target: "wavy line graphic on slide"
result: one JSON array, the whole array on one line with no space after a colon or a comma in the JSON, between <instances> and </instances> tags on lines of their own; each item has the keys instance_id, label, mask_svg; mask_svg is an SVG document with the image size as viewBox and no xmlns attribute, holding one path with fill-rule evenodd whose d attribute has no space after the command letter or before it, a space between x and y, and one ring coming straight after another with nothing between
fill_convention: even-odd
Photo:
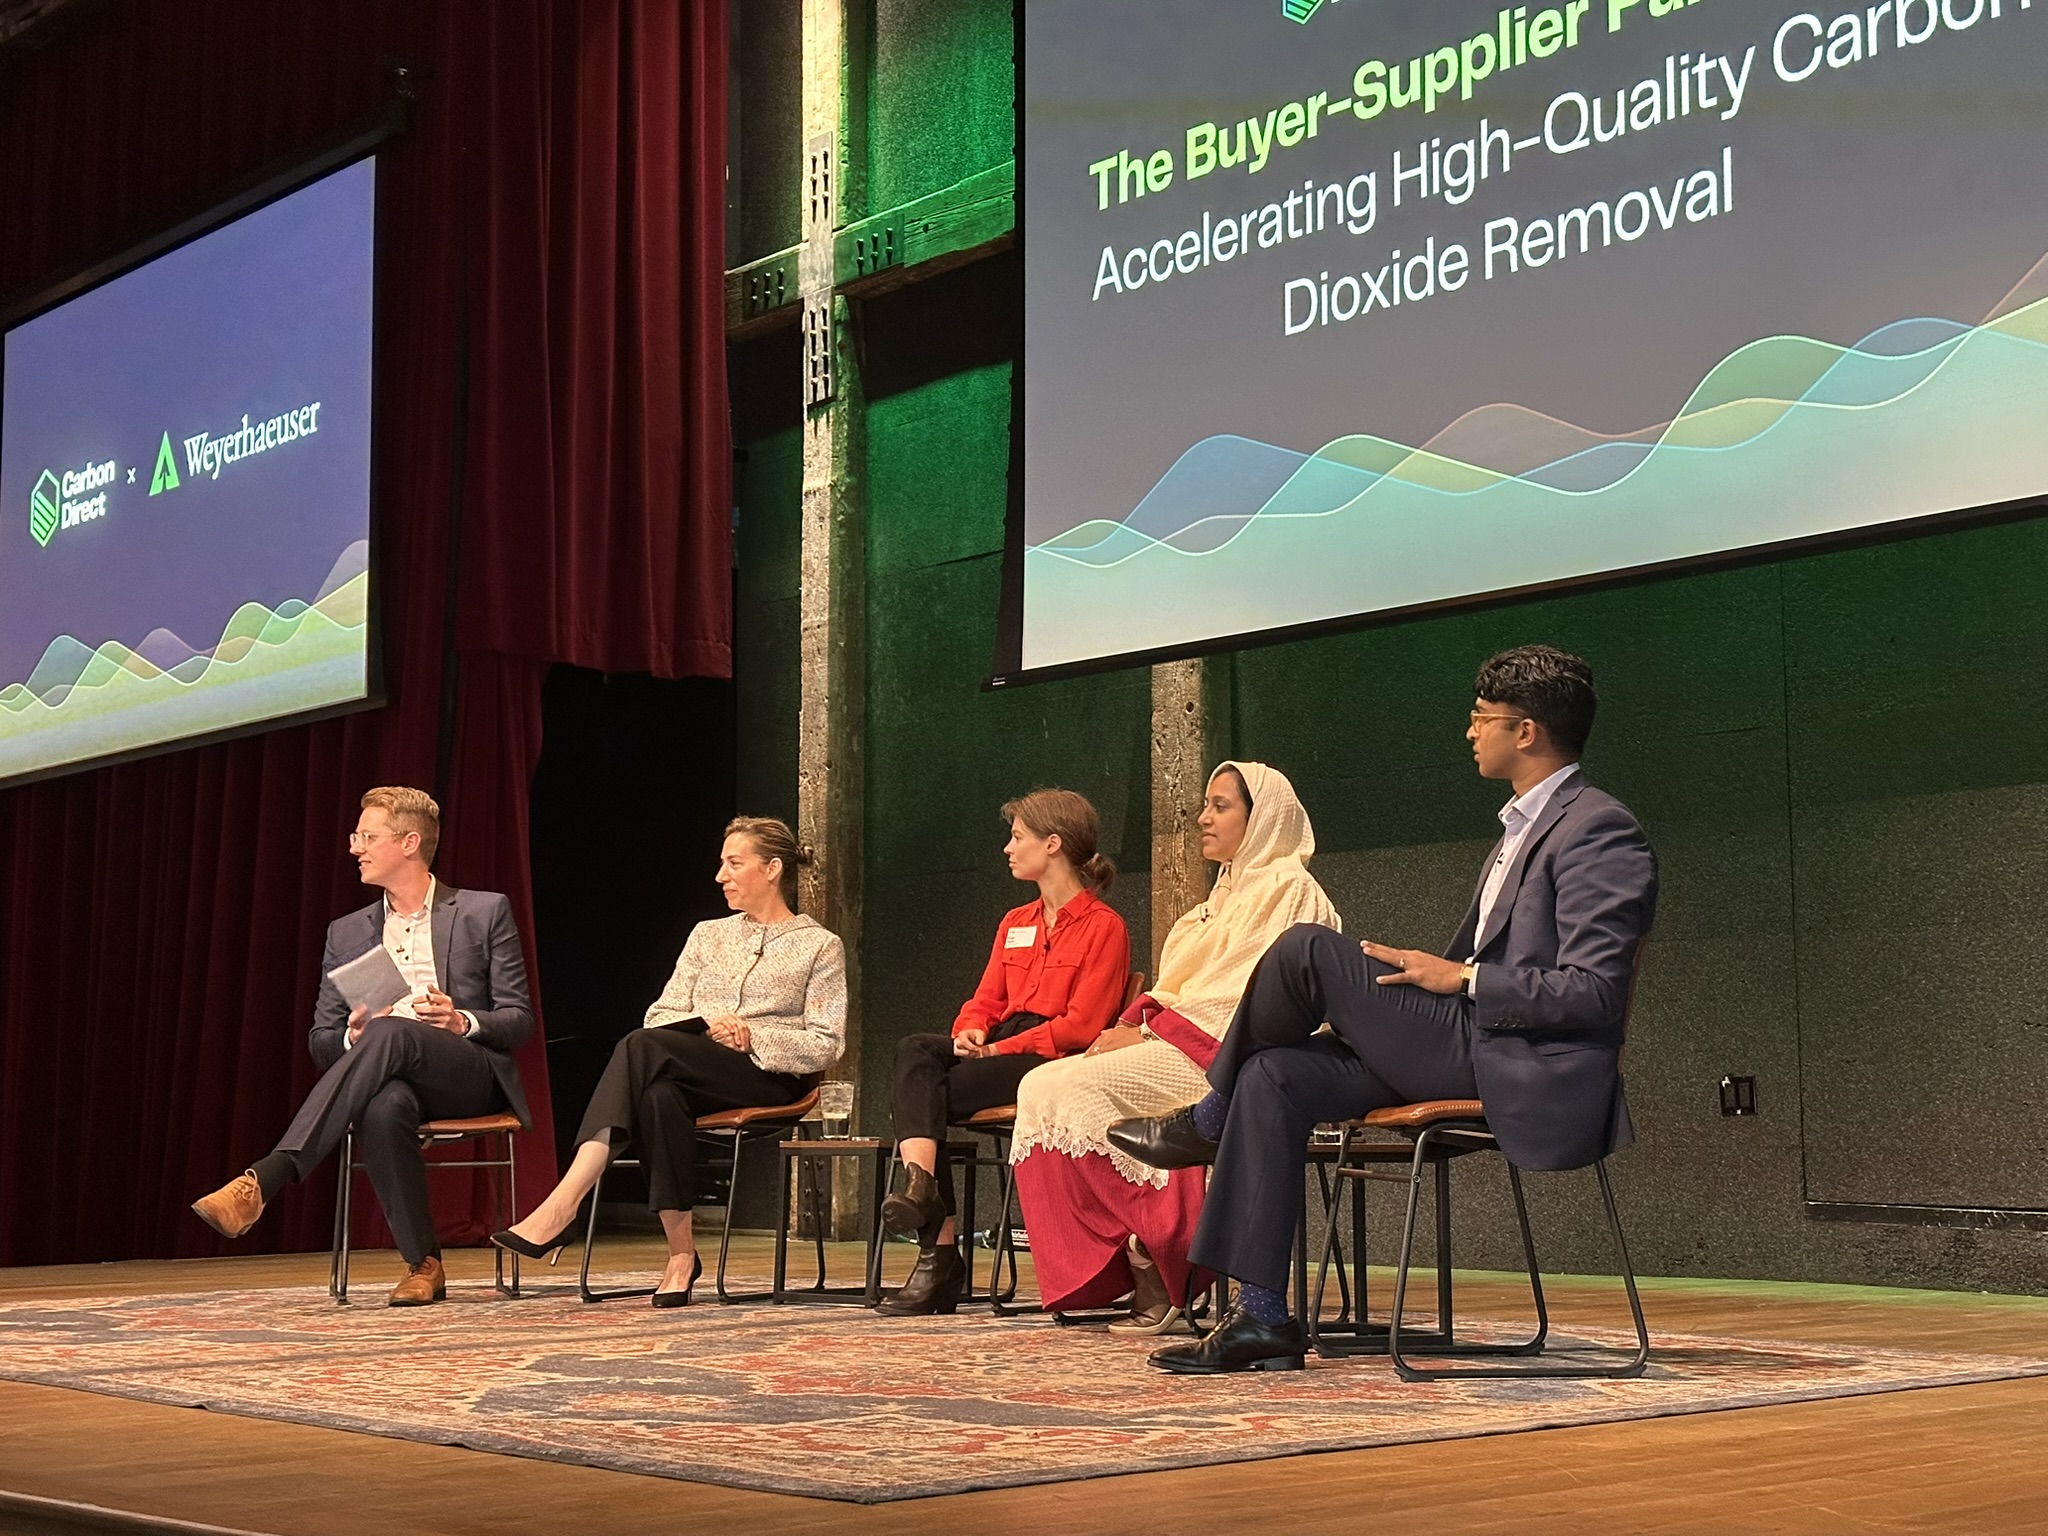
<instances>
[{"instance_id":1,"label":"wavy line graphic on slide","mask_svg":"<svg viewBox=\"0 0 2048 1536\"><path fill-rule=\"evenodd\" d=\"M1848 347L1797 336L1769 337L1745 345L1709 371L1674 418L1621 435L1601 434L1514 404L1494 404L1469 412L1417 447L1364 433L1340 438L1309 454L1226 434L1192 445L1123 520L1092 519L1031 547L1032 554L1098 568L1119 564L1150 548L1198 558L1220 552L1260 520L1333 517L1389 481L1453 497L1493 490L1508 482L1567 496L1599 496L1637 475L1657 457L1690 452L1726 453L1756 443L1800 410L1877 410L1896 406L1925 387L1968 349L1993 337L2048 347L2048 257L2042 258L1977 327L1934 317L1888 323Z\"/></svg>"},{"instance_id":2,"label":"wavy line graphic on slide","mask_svg":"<svg viewBox=\"0 0 2048 1536\"><path fill-rule=\"evenodd\" d=\"M1026 550L1023 665L1040 668L1540 586L2048 495L2048 260L2041 262L1977 325L1914 319L1883 327L1849 349L1800 338L1775 338L1742 349L1703 379L1673 421L1617 439L1506 406L1471 413L1417 448L1370 437L1345 438L1311 456L1240 438L1197 444L1126 520L1071 531Z\"/></svg>"},{"instance_id":3,"label":"wavy line graphic on slide","mask_svg":"<svg viewBox=\"0 0 2048 1536\"><path fill-rule=\"evenodd\" d=\"M132 648L112 639L90 648L70 635L60 635L49 645L28 679L0 689L0 709L17 715L40 706L52 710L82 702L87 691L107 689L123 679L153 683L162 678L182 688L196 687L221 670L241 665L260 649L282 649L298 639L316 614L326 628L361 632L367 623L368 541L355 541L335 561L312 603L290 598L274 610L257 601L241 605L230 618L214 646L196 650L174 632L158 627Z\"/></svg>"}]
</instances>

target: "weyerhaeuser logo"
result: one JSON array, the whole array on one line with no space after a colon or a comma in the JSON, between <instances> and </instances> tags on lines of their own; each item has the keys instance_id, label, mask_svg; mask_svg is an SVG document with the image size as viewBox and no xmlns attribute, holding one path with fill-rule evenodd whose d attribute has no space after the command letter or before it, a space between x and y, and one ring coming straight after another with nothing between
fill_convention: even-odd
<instances>
[{"instance_id":1,"label":"weyerhaeuser logo","mask_svg":"<svg viewBox=\"0 0 2048 1536\"><path fill-rule=\"evenodd\" d=\"M183 439L189 475L218 479L223 468L318 433L319 401L253 423L245 413L239 426L217 437L206 431Z\"/></svg>"},{"instance_id":2,"label":"weyerhaeuser logo","mask_svg":"<svg viewBox=\"0 0 2048 1536\"><path fill-rule=\"evenodd\" d=\"M117 478L117 461L111 460L64 472L61 477L46 469L31 488L29 529L38 547L47 547L56 532L105 517L108 507L107 487Z\"/></svg>"},{"instance_id":3,"label":"weyerhaeuser logo","mask_svg":"<svg viewBox=\"0 0 2048 1536\"><path fill-rule=\"evenodd\" d=\"M177 489L181 483L177 470L168 431L162 437L148 493L152 498L166 491Z\"/></svg>"},{"instance_id":4,"label":"weyerhaeuser logo","mask_svg":"<svg viewBox=\"0 0 2048 1536\"><path fill-rule=\"evenodd\" d=\"M1289 20L1298 24L1306 24L1322 7L1324 0L1281 0L1282 14Z\"/></svg>"}]
</instances>

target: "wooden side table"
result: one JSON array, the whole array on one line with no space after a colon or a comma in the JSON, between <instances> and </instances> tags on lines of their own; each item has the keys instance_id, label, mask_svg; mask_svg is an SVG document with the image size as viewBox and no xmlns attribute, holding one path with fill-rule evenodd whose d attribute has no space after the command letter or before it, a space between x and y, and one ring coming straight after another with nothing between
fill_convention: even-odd
<instances>
[{"instance_id":1,"label":"wooden side table","mask_svg":"<svg viewBox=\"0 0 2048 1536\"><path fill-rule=\"evenodd\" d=\"M877 1216L884 1196L894 1142L877 1138L792 1138L778 1143L780 1218L777 1231L771 1299L774 1303L835 1303L873 1306L880 1300L879 1222L870 1220L861 1286L827 1285L825 1275L822 1210L814 1208L812 1214L818 1245L818 1279L810 1287L794 1288L787 1284L787 1251L792 1218L792 1176L800 1161L814 1159L829 1169L830 1159L850 1157L867 1159L871 1186L871 1213Z\"/></svg>"}]
</instances>

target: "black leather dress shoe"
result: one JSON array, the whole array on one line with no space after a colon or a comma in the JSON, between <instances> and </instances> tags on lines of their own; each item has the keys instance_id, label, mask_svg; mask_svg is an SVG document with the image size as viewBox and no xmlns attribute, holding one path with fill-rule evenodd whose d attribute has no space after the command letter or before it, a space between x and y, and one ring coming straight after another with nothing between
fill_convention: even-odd
<instances>
[{"instance_id":1,"label":"black leather dress shoe","mask_svg":"<svg viewBox=\"0 0 2048 1536\"><path fill-rule=\"evenodd\" d=\"M1128 1119L1109 1125L1107 1135L1111 1143L1137 1160L1153 1167L1170 1170L1212 1164L1218 1145L1201 1136L1195 1126L1191 1108L1184 1108L1164 1117Z\"/></svg>"},{"instance_id":2,"label":"black leather dress shoe","mask_svg":"<svg viewBox=\"0 0 2048 1536\"><path fill-rule=\"evenodd\" d=\"M1305 1339L1299 1320L1291 1318L1273 1327L1260 1322L1236 1306L1232 1306L1213 1331L1198 1341L1164 1347L1148 1357L1151 1366L1171 1373L1206 1375L1254 1370L1293 1371L1304 1367Z\"/></svg>"}]
</instances>

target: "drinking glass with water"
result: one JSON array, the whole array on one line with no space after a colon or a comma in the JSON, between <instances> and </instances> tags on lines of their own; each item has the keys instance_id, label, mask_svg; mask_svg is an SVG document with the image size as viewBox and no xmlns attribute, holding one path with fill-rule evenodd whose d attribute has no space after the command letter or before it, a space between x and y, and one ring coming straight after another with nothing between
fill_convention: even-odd
<instances>
[{"instance_id":1,"label":"drinking glass with water","mask_svg":"<svg viewBox=\"0 0 2048 1536\"><path fill-rule=\"evenodd\" d=\"M819 1112L824 1137L836 1139L849 1136L855 1089L851 1081L824 1081L820 1086Z\"/></svg>"}]
</instances>

